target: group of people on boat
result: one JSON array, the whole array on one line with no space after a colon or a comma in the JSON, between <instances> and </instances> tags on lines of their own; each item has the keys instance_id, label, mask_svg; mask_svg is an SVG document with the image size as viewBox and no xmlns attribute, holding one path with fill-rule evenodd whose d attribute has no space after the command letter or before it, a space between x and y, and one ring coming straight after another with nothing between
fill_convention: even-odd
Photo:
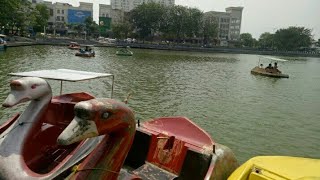
<instances>
[{"instance_id":1,"label":"group of people on boat","mask_svg":"<svg viewBox=\"0 0 320 180\"><path fill-rule=\"evenodd\" d=\"M82 53L88 53L95 54L94 50L93 50L87 46L86 45L85 49L79 49L79 52Z\"/></svg>"},{"instance_id":2,"label":"group of people on boat","mask_svg":"<svg viewBox=\"0 0 320 180\"><path fill-rule=\"evenodd\" d=\"M275 61L274 66L272 66L271 62L265 69L266 72L270 73L274 73L281 74L281 72L278 68L277 61L276 63ZM263 64L260 64L260 68L263 68Z\"/></svg>"}]
</instances>

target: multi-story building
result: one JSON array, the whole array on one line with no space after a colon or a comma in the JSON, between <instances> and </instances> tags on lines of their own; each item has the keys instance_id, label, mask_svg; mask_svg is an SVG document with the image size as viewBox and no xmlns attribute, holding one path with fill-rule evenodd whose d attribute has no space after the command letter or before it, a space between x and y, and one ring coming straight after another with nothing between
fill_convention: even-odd
<instances>
[{"instance_id":1,"label":"multi-story building","mask_svg":"<svg viewBox=\"0 0 320 180\"><path fill-rule=\"evenodd\" d=\"M38 3L42 3L46 5L49 10L49 15L47 31L54 33L66 34L68 29L66 24L79 23L83 23L84 21L87 17L92 17L93 15L93 4L91 3L80 2L80 6L76 7L73 6L67 3L61 3L59 2L53 3L49 1L37 0L28 0L34 4Z\"/></svg>"},{"instance_id":2,"label":"multi-story building","mask_svg":"<svg viewBox=\"0 0 320 180\"><path fill-rule=\"evenodd\" d=\"M159 3L166 6L170 6L175 4L175 0L111 0L111 8L114 9L122 10L126 12L128 12L130 11L139 5L143 4L141 3L145 3L152 2Z\"/></svg>"},{"instance_id":3,"label":"multi-story building","mask_svg":"<svg viewBox=\"0 0 320 180\"><path fill-rule=\"evenodd\" d=\"M225 46L227 46L229 41L230 42L239 41L240 39L240 34L242 18L242 13L243 7L228 7L227 9L226 7L226 12L222 12L210 11L205 13L206 16L209 16L213 18L216 22L218 26L218 37L217 37L220 41L220 45Z\"/></svg>"},{"instance_id":4,"label":"multi-story building","mask_svg":"<svg viewBox=\"0 0 320 180\"><path fill-rule=\"evenodd\" d=\"M99 4L99 17L105 17L110 18L112 19L112 23L117 23L121 22L124 15L124 11L117 9L113 9L112 10L111 5Z\"/></svg>"}]
</instances>

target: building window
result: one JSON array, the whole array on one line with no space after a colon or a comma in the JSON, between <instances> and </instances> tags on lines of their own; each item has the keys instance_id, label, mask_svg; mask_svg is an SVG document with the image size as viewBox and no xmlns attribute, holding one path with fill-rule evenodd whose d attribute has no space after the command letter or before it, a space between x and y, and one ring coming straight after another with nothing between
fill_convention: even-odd
<instances>
[{"instance_id":1,"label":"building window","mask_svg":"<svg viewBox=\"0 0 320 180\"><path fill-rule=\"evenodd\" d=\"M53 9L50 9L50 13L49 11L51 17L52 15L53 17Z\"/></svg>"},{"instance_id":2,"label":"building window","mask_svg":"<svg viewBox=\"0 0 320 180\"><path fill-rule=\"evenodd\" d=\"M60 10L58 8L57 13L60 14Z\"/></svg>"},{"instance_id":3,"label":"building window","mask_svg":"<svg viewBox=\"0 0 320 180\"><path fill-rule=\"evenodd\" d=\"M60 16L57 16L56 19L58 21L60 21Z\"/></svg>"},{"instance_id":4,"label":"building window","mask_svg":"<svg viewBox=\"0 0 320 180\"><path fill-rule=\"evenodd\" d=\"M64 10L61 10L61 13L64 14Z\"/></svg>"},{"instance_id":5,"label":"building window","mask_svg":"<svg viewBox=\"0 0 320 180\"><path fill-rule=\"evenodd\" d=\"M36 0L32 0L32 3L37 3L37 1Z\"/></svg>"},{"instance_id":6,"label":"building window","mask_svg":"<svg viewBox=\"0 0 320 180\"><path fill-rule=\"evenodd\" d=\"M62 21L64 21L64 17L62 15L61 20Z\"/></svg>"},{"instance_id":7,"label":"building window","mask_svg":"<svg viewBox=\"0 0 320 180\"><path fill-rule=\"evenodd\" d=\"M103 12L102 17L105 17L105 14Z\"/></svg>"}]
</instances>

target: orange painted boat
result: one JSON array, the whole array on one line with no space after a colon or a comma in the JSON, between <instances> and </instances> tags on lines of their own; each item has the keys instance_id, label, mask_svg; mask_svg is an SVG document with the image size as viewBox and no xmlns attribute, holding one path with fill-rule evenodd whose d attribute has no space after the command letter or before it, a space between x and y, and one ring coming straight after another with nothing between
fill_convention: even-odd
<instances>
[{"instance_id":1,"label":"orange painted boat","mask_svg":"<svg viewBox=\"0 0 320 180\"><path fill-rule=\"evenodd\" d=\"M0 143L0 179L65 179L167 179L226 179L237 167L237 162L231 150L227 147L217 143L202 129L185 117L167 117L157 118L141 123L136 123L133 112L125 103L106 98L97 98L85 93L77 93L61 95L51 98L51 89L48 83L43 78L65 81L81 81L87 79L112 76L107 74L60 69L54 70L37 71L11 74L25 77L11 82L11 92L3 105L5 107L10 107L22 102L31 100L30 104L22 114L9 120L0 127L1 138Z\"/></svg>"},{"instance_id":2,"label":"orange painted boat","mask_svg":"<svg viewBox=\"0 0 320 180\"><path fill-rule=\"evenodd\" d=\"M68 46L69 49L75 50L79 50L80 48L80 44L79 44L76 42L70 42L70 44Z\"/></svg>"}]
</instances>

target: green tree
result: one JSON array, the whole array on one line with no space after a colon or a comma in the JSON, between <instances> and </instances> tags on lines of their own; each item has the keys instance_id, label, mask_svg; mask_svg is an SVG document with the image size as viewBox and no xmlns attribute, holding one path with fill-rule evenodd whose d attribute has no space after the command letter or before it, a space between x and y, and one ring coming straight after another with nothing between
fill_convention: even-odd
<instances>
[{"instance_id":1,"label":"green tree","mask_svg":"<svg viewBox=\"0 0 320 180\"><path fill-rule=\"evenodd\" d=\"M244 33L240 34L240 39L242 46L247 47L253 47L254 41L254 40L251 34L249 33Z\"/></svg>"},{"instance_id":2,"label":"green tree","mask_svg":"<svg viewBox=\"0 0 320 180\"><path fill-rule=\"evenodd\" d=\"M112 24L112 28L113 36L116 38L121 39L128 38L129 35L132 30L131 29L131 24L127 21L125 21L121 23Z\"/></svg>"},{"instance_id":3,"label":"green tree","mask_svg":"<svg viewBox=\"0 0 320 180\"><path fill-rule=\"evenodd\" d=\"M49 11L45 4L37 4L35 8L32 13L33 17L34 18L32 23L34 31L39 32L43 31L43 27L46 26L47 26L47 22L49 18Z\"/></svg>"},{"instance_id":4,"label":"green tree","mask_svg":"<svg viewBox=\"0 0 320 180\"><path fill-rule=\"evenodd\" d=\"M186 37L191 38L198 36L199 36L201 27L201 23L203 16L203 12L196 8L188 8L187 10L187 14L184 26L185 28Z\"/></svg>"},{"instance_id":5,"label":"green tree","mask_svg":"<svg viewBox=\"0 0 320 180\"><path fill-rule=\"evenodd\" d=\"M149 36L153 37L155 33L159 31L160 27L160 23L163 17L164 11L165 13L165 9L162 4L161 6L159 3L155 3L151 2L153 3L144 3L140 5L136 8L131 11L131 22L133 26L137 31L137 32L142 39L144 39Z\"/></svg>"},{"instance_id":6,"label":"green tree","mask_svg":"<svg viewBox=\"0 0 320 180\"><path fill-rule=\"evenodd\" d=\"M3 28L8 28L9 24L12 24L12 22L14 14L20 5L20 1L18 0L9 0L11 1L5 0L1 0L0 3L1 4L0 9L0 28L5 27Z\"/></svg>"},{"instance_id":7,"label":"green tree","mask_svg":"<svg viewBox=\"0 0 320 180\"><path fill-rule=\"evenodd\" d=\"M90 16L86 18L84 22L84 27L87 34L90 35L94 34L98 32L99 28L98 24L96 24L96 23L91 16Z\"/></svg>"},{"instance_id":8,"label":"green tree","mask_svg":"<svg viewBox=\"0 0 320 180\"><path fill-rule=\"evenodd\" d=\"M266 32L262 34L261 34L259 38L259 46L263 48L273 48L274 42L274 34L268 33L270 32Z\"/></svg>"},{"instance_id":9,"label":"green tree","mask_svg":"<svg viewBox=\"0 0 320 180\"><path fill-rule=\"evenodd\" d=\"M294 26L284 29L277 30L274 36L275 46L280 50L297 50L302 47L308 47L310 46L312 41L312 37L311 30L304 27L293 27Z\"/></svg>"},{"instance_id":10,"label":"green tree","mask_svg":"<svg viewBox=\"0 0 320 180\"><path fill-rule=\"evenodd\" d=\"M181 6L177 5L179 6L174 6L170 8L169 15L169 26L168 28L170 33L173 34L174 34L175 38L179 43L181 39L184 38L187 31L185 27L187 26L185 26L187 23L187 8L182 6Z\"/></svg>"},{"instance_id":11,"label":"green tree","mask_svg":"<svg viewBox=\"0 0 320 180\"><path fill-rule=\"evenodd\" d=\"M203 43L206 44L210 44L211 41L214 41L215 46L218 42L215 38L217 37L218 33L218 24L215 19L214 17L210 16L205 14L201 22L202 22L201 33L202 31Z\"/></svg>"}]
</instances>

